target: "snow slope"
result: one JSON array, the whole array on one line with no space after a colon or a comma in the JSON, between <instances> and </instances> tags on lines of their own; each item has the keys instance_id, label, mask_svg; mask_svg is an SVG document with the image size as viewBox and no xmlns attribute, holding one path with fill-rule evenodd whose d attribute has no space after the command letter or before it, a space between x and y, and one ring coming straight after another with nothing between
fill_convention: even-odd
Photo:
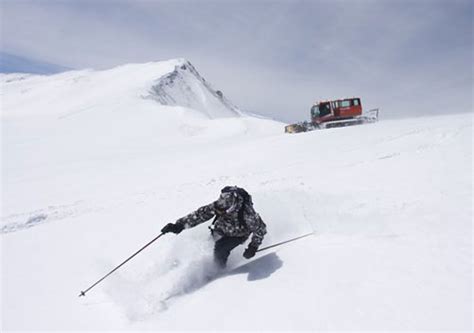
<instances>
[{"instance_id":1,"label":"snow slope","mask_svg":"<svg viewBox=\"0 0 474 333\"><path fill-rule=\"evenodd\" d=\"M472 119L470 114L385 121L374 124L291 135L283 134L283 123L246 116L212 89L185 60L125 66L101 72L91 71L69 72L51 76L2 75L2 330L76 330L143 329L166 330L188 329L217 330L471 330L472 309ZM237 184L251 191L255 205L270 230L263 244L267 245L312 231L316 235L260 254L250 262L242 258L243 246L232 253L227 274L207 283L206 278L214 269L211 263L212 244L205 224L177 235L166 235L82 298L76 295L157 235L164 224L216 199L222 186Z\"/></svg>"}]
</instances>

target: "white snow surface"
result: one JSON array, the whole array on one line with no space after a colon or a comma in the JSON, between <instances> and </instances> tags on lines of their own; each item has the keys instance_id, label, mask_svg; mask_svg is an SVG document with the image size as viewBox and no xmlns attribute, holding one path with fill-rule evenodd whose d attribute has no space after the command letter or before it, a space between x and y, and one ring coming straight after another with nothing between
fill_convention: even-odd
<instances>
[{"instance_id":1,"label":"white snow surface","mask_svg":"<svg viewBox=\"0 0 474 333\"><path fill-rule=\"evenodd\" d=\"M290 135L282 133L284 124L243 114L209 85L185 59L156 63L127 65L105 71L83 70L50 76L2 75L2 275L2 330L365 330L472 330L472 114L465 114L383 121L373 124ZM250 261L242 257L244 245L233 250L226 273L218 277L212 262L212 245L206 223L176 235L165 235L80 299L77 295L157 235L164 225L217 198L221 188L227 185L243 186L252 194L255 207L269 227L264 246L313 231L315 235L260 253Z\"/></svg>"}]
</instances>

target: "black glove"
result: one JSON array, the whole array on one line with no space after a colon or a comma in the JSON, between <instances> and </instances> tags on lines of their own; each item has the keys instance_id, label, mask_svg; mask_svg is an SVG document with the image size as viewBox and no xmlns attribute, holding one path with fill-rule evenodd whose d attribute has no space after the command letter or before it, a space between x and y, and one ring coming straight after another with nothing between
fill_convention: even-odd
<instances>
[{"instance_id":1,"label":"black glove","mask_svg":"<svg viewBox=\"0 0 474 333\"><path fill-rule=\"evenodd\" d=\"M184 226L180 224L169 223L164 227L163 227L161 231L163 234L171 232L177 234L179 234L184 228Z\"/></svg>"},{"instance_id":2,"label":"black glove","mask_svg":"<svg viewBox=\"0 0 474 333\"><path fill-rule=\"evenodd\" d=\"M250 245L249 245L247 249L244 252L243 256L247 259L253 258L252 257L256 254L258 247L257 247Z\"/></svg>"}]
</instances>

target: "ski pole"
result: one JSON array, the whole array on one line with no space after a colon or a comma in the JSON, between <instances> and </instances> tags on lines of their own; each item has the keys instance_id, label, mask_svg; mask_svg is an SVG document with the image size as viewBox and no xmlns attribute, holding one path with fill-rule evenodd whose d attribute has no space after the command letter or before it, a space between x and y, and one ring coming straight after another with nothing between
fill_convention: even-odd
<instances>
[{"instance_id":1,"label":"ski pole","mask_svg":"<svg viewBox=\"0 0 474 333\"><path fill-rule=\"evenodd\" d=\"M161 237L165 233L161 233L156 237L140 249L127 259L108 273L103 277L96 282L91 286L85 290L80 292L79 297L84 296L90 290L110 275L134 257L143 250L154 242Z\"/></svg>"},{"instance_id":2,"label":"ski pole","mask_svg":"<svg viewBox=\"0 0 474 333\"><path fill-rule=\"evenodd\" d=\"M306 234L289 240L277 243L263 248L257 250L256 252L264 251L265 250L282 245L286 243L287 243L303 238L314 234L314 232L312 232L307 234Z\"/></svg>"}]
</instances>

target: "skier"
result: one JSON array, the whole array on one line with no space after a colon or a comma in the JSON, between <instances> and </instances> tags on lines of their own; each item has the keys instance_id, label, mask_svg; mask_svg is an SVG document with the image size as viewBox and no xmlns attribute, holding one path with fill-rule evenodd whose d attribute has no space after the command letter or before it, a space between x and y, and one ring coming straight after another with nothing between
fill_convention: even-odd
<instances>
[{"instance_id":1,"label":"skier","mask_svg":"<svg viewBox=\"0 0 474 333\"><path fill-rule=\"evenodd\" d=\"M176 223L169 223L161 230L162 234L171 232L177 234L187 228L191 228L215 217L214 220L209 228L215 241L214 252L214 260L219 267L224 268L231 251L237 246L242 244L253 234L250 242L243 254L245 258L249 259L253 257L261 244L266 232L266 226L259 214L255 212L251 197L244 189L236 186L227 186L221 190L220 197L214 202L208 205L201 207L194 212L177 220Z\"/></svg>"}]
</instances>

